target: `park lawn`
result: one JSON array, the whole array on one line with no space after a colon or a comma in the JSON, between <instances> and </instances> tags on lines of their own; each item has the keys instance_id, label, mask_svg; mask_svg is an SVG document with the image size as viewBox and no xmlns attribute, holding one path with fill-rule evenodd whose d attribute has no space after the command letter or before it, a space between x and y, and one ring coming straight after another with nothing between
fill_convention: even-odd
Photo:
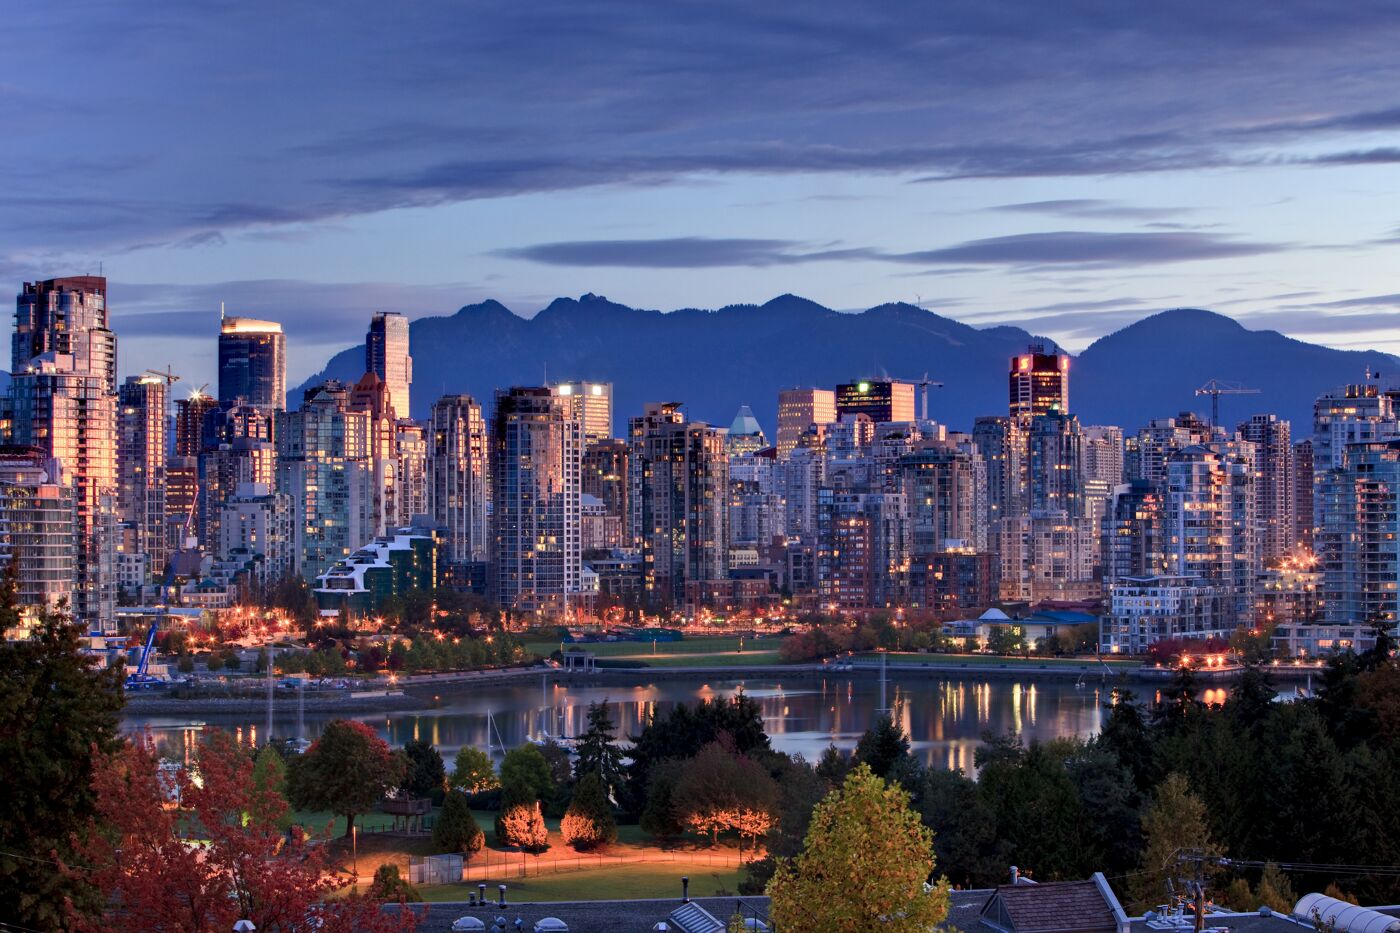
<instances>
[{"instance_id":1,"label":"park lawn","mask_svg":"<svg viewBox=\"0 0 1400 933\"><path fill-rule=\"evenodd\" d=\"M502 878L500 882L507 883L507 903L562 901L610 900L659 898L680 898L682 876L690 877L690 896L709 896L734 893L745 874L743 870L712 866L699 859L693 862L636 863L602 868L565 871L528 878ZM425 902L464 901L477 890L477 882L457 885L423 886L418 889ZM487 889L491 898L496 896L496 881L489 881Z\"/></svg>"},{"instance_id":2,"label":"park lawn","mask_svg":"<svg viewBox=\"0 0 1400 933\"><path fill-rule=\"evenodd\" d=\"M599 658L643 663L655 667L715 666L757 666L783 663L778 659L777 638L743 638L743 652L739 651L740 638L702 636L671 642L642 642L636 641L579 643L565 647L574 647L590 652ZM560 643L556 641L532 640L525 643L526 650L545 656L559 649Z\"/></svg>"},{"instance_id":3,"label":"park lawn","mask_svg":"<svg viewBox=\"0 0 1400 933\"><path fill-rule=\"evenodd\" d=\"M913 652L885 652L890 661L905 664L917 664L947 666L1023 667L1029 668L1090 665L1100 667L1100 661L1091 658L1021 657L981 654L929 654ZM1142 663L1138 660L1104 658L1103 663L1112 668L1136 668ZM860 652L854 657L867 661L879 660L880 652Z\"/></svg>"}]
</instances>

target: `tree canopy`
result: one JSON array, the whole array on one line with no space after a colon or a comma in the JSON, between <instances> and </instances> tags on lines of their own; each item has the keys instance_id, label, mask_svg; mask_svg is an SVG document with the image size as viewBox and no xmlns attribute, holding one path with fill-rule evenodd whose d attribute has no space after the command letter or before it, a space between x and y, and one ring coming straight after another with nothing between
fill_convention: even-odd
<instances>
[{"instance_id":1,"label":"tree canopy","mask_svg":"<svg viewBox=\"0 0 1400 933\"><path fill-rule=\"evenodd\" d=\"M290 801L299 809L324 810L346 816L346 836L352 833L356 816L371 811L388 791L401 785L406 769L403 757L393 753L385 742L365 723L349 720L334 720L327 724L322 734L305 753L293 759L289 767L287 784Z\"/></svg>"}]
</instances>

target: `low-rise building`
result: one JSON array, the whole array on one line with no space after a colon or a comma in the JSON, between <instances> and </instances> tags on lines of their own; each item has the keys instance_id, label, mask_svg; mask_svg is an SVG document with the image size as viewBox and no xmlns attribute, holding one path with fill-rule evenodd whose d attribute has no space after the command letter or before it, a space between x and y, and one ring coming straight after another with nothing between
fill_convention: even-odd
<instances>
[{"instance_id":1,"label":"low-rise building","mask_svg":"<svg viewBox=\"0 0 1400 933\"><path fill-rule=\"evenodd\" d=\"M1224 638L1230 635L1229 620L1235 616L1229 611L1230 587L1197 577L1161 575L1123 579L1110 586L1110 609L1100 626L1100 641L1103 651L1125 654L1143 654L1155 642L1170 639L1205 640L1213 637Z\"/></svg>"}]
</instances>

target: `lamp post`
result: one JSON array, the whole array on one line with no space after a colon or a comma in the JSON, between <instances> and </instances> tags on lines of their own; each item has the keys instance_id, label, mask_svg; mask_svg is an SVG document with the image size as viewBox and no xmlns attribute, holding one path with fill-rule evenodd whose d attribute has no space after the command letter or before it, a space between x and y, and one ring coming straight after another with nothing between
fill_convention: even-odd
<instances>
[{"instance_id":1,"label":"lamp post","mask_svg":"<svg viewBox=\"0 0 1400 933\"><path fill-rule=\"evenodd\" d=\"M358 830L358 825L352 825L352 869L355 882L358 882L357 848Z\"/></svg>"}]
</instances>

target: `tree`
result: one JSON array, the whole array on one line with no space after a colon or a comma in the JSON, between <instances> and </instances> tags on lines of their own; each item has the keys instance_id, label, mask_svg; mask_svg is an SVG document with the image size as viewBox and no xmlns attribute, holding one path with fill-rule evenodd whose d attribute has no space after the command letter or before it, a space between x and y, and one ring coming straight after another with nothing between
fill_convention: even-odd
<instances>
[{"instance_id":1,"label":"tree","mask_svg":"<svg viewBox=\"0 0 1400 933\"><path fill-rule=\"evenodd\" d=\"M554 784L548 763L538 748L529 743L512 749L505 755L500 768L500 782L503 792L512 793L520 799L542 800L553 791Z\"/></svg>"},{"instance_id":2,"label":"tree","mask_svg":"<svg viewBox=\"0 0 1400 933\"><path fill-rule=\"evenodd\" d=\"M226 933L237 920L248 919L260 930L316 930L321 933L412 929L415 919L409 912L384 913L378 898L331 896L351 883L335 874L326 848L295 827L289 834L280 828L288 806L282 797L253 779L253 762L225 731L210 731L198 757L199 782L185 769L173 773L161 770L153 749L129 743L112 755L101 754L93 783L98 813L88 823L77 852L62 872L105 895L102 917L69 916L80 932L118 929L175 933ZM188 833L195 832L201 844L192 846Z\"/></svg>"},{"instance_id":3,"label":"tree","mask_svg":"<svg viewBox=\"0 0 1400 933\"><path fill-rule=\"evenodd\" d=\"M1048 880L1079 878L1094 870L1098 854L1083 828L1088 819L1075 786L1066 771L1063 756L1035 742L1027 749L1000 747L984 756L981 748L974 760L980 765L979 788L997 822L997 838L1020 863L1033 866L1039 875Z\"/></svg>"},{"instance_id":4,"label":"tree","mask_svg":"<svg viewBox=\"0 0 1400 933\"><path fill-rule=\"evenodd\" d=\"M410 882L402 877L398 865L391 862L384 862L376 870L369 891L370 897L383 901L390 902L416 903L422 901L422 896Z\"/></svg>"},{"instance_id":5,"label":"tree","mask_svg":"<svg viewBox=\"0 0 1400 933\"><path fill-rule=\"evenodd\" d=\"M441 754L429 743L415 738L404 745L403 751L407 764L405 777L401 786L402 790L416 797L426 797L432 799L434 803L442 803L447 781L445 767Z\"/></svg>"},{"instance_id":6,"label":"tree","mask_svg":"<svg viewBox=\"0 0 1400 933\"><path fill-rule=\"evenodd\" d=\"M611 844L617 837L617 827L610 803L607 798L602 778L595 772L585 774L578 779L573 798L559 827L565 842L582 851Z\"/></svg>"},{"instance_id":7,"label":"tree","mask_svg":"<svg viewBox=\"0 0 1400 933\"><path fill-rule=\"evenodd\" d=\"M548 848L548 835L539 800L531 802L503 802L503 809L498 818L496 831L499 844L509 846L517 846L525 850L538 853Z\"/></svg>"},{"instance_id":8,"label":"tree","mask_svg":"<svg viewBox=\"0 0 1400 933\"><path fill-rule=\"evenodd\" d=\"M799 854L815 807L829 790L827 784L801 756L774 753L765 763L779 790L779 797L774 813L774 824L765 838L766 855L762 858L750 861L746 867L748 877L740 883L740 894L761 895L776 868L777 861L792 858Z\"/></svg>"},{"instance_id":9,"label":"tree","mask_svg":"<svg viewBox=\"0 0 1400 933\"><path fill-rule=\"evenodd\" d=\"M704 700L694 705L678 704L665 716L654 716L640 734L633 737L633 747L628 751L634 763L629 767L627 804L633 807L640 806L647 796L645 783L654 765L663 760L689 758L699 749L725 735L734 751L745 756L770 751L769 739L764 731L760 707L754 700L742 693L729 699Z\"/></svg>"},{"instance_id":10,"label":"tree","mask_svg":"<svg viewBox=\"0 0 1400 933\"><path fill-rule=\"evenodd\" d=\"M432 833L433 846L445 852L462 854L469 857L482 849L484 842L484 835L471 811L466 794L458 790L448 791Z\"/></svg>"},{"instance_id":11,"label":"tree","mask_svg":"<svg viewBox=\"0 0 1400 933\"><path fill-rule=\"evenodd\" d=\"M274 793L285 798L286 794L286 776L287 768L284 759L276 744L267 744L256 753L253 774L253 780L258 790ZM285 820L284 830L293 824L289 812Z\"/></svg>"},{"instance_id":12,"label":"tree","mask_svg":"<svg viewBox=\"0 0 1400 933\"><path fill-rule=\"evenodd\" d=\"M300 809L325 810L346 816L346 837L352 834L355 816L371 810L389 790L399 786L404 778L405 764L368 725L358 721L332 720L325 728L322 734L303 755L294 758L288 770L288 793L292 804Z\"/></svg>"},{"instance_id":13,"label":"tree","mask_svg":"<svg viewBox=\"0 0 1400 933\"><path fill-rule=\"evenodd\" d=\"M774 925L779 929L800 929L814 933L852 933L869 930L878 917L880 930L892 933L924 933L947 917L949 895L946 881L940 881L929 892L924 888L935 867L931 834L909 807L908 793L877 778L866 765L859 765L849 774L841 788L826 797L815 809L801 856L780 864L768 888Z\"/></svg>"},{"instance_id":14,"label":"tree","mask_svg":"<svg viewBox=\"0 0 1400 933\"><path fill-rule=\"evenodd\" d=\"M449 781L451 787L463 791L468 794L478 794L496 789L499 785L494 764L488 754L472 746L463 746L456 755L454 766L454 770Z\"/></svg>"},{"instance_id":15,"label":"tree","mask_svg":"<svg viewBox=\"0 0 1400 933\"><path fill-rule=\"evenodd\" d=\"M70 859L73 835L96 815L94 750L101 760L119 749L119 719L123 701L120 668L106 668L80 650L81 631L61 608L41 613L36 631L28 641L0 641L0 760L5 761L6 777L0 799L0 919L37 930L59 927L65 898L82 908L100 904L101 892L77 885L74 879L54 870L52 862ZM11 573L0 580L0 624L15 625L18 619Z\"/></svg>"},{"instance_id":16,"label":"tree","mask_svg":"<svg viewBox=\"0 0 1400 933\"><path fill-rule=\"evenodd\" d=\"M778 798L777 786L764 768L752 759L736 753L720 742L712 742L683 766L672 796L672 808L676 815L696 832L710 835L713 843L721 831L734 831L740 836L741 846L744 839L755 840L771 828Z\"/></svg>"},{"instance_id":17,"label":"tree","mask_svg":"<svg viewBox=\"0 0 1400 933\"><path fill-rule=\"evenodd\" d=\"M646 784L647 796L639 821L642 830L652 836L663 839L670 839L683 834L685 824L677 815L674 804L674 791L685 763L677 758L658 762L653 768Z\"/></svg>"},{"instance_id":18,"label":"tree","mask_svg":"<svg viewBox=\"0 0 1400 933\"><path fill-rule=\"evenodd\" d=\"M1142 909L1150 909L1165 901L1168 894L1168 881L1178 873L1176 859L1183 850L1195 851L1206 857L1222 855L1210 836L1205 805L1191 790L1185 777L1172 772L1164 779L1143 815L1142 823L1144 842L1140 873L1131 879L1130 887L1135 903Z\"/></svg>"},{"instance_id":19,"label":"tree","mask_svg":"<svg viewBox=\"0 0 1400 933\"><path fill-rule=\"evenodd\" d=\"M909 754L909 741L902 728L896 725L888 714L879 716L874 727L864 733L858 741L852 759L855 764L865 763L877 777L888 779L895 764Z\"/></svg>"},{"instance_id":20,"label":"tree","mask_svg":"<svg viewBox=\"0 0 1400 933\"><path fill-rule=\"evenodd\" d=\"M923 824L932 831L936 863L954 883L964 887L986 887L997 883L1003 875L1003 862L998 858L996 818L979 792L978 784L959 771L930 768L924 772L923 783L916 797L915 805Z\"/></svg>"},{"instance_id":21,"label":"tree","mask_svg":"<svg viewBox=\"0 0 1400 933\"><path fill-rule=\"evenodd\" d=\"M606 796L615 797L623 785L622 753L617 744L614 725L608 713L606 698L602 703L590 703L587 716L588 726L585 732L579 737L576 749L577 757L574 773L577 778L595 772L603 782Z\"/></svg>"}]
</instances>

